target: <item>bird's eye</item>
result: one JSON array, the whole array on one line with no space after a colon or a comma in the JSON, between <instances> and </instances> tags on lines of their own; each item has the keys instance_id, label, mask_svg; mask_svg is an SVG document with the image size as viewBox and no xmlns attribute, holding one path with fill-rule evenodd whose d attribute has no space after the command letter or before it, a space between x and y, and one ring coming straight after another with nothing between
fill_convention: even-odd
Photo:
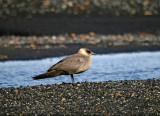
<instances>
[{"instance_id":1,"label":"bird's eye","mask_svg":"<svg viewBox=\"0 0 160 116\"><path fill-rule=\"evenodd\" d=\"M85 52L90 53L92 52L88 50Z\"/></svg>"}]
</instances>

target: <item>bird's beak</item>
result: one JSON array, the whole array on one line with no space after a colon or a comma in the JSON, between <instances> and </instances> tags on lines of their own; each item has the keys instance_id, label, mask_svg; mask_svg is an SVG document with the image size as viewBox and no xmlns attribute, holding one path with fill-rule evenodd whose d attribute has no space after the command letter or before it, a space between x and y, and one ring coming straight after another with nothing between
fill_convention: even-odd
<instances>
[{"instance_id":1,"label":"bird's beak","mask_svg":"<svg viewBox=\"0 0 160 116\"><path fill-rule=\"evenodd\" d=\"M90 54L95 55L97 54L93 52Z\"/></svg>"}]
</instances>

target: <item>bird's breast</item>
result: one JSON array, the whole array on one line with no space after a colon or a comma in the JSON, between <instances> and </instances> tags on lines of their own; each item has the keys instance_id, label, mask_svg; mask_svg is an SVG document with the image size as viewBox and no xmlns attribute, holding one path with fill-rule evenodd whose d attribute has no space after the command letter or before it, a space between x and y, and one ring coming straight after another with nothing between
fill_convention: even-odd
<instances>
[{"instance_id":1,"label":"bird's breast","mask_svg":"<svg viewBox=\"0 0 160 116\"><path fill-rule=\"evenodd\" d=\"M89 58L86 58L85 62L82 62L82 63L77 72L77 73L86 71L87 70L88 70L91 65L92 60L91 60L90 56Z\"/></svg>"}]
</instances>

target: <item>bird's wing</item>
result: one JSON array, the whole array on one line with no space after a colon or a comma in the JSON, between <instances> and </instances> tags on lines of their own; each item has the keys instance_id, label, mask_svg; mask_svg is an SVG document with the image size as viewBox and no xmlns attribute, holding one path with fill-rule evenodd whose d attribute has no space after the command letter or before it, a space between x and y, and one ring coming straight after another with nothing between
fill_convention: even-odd
<instances>
[{"instance_id":1,"label":"bird's wing","mask_svg":"<svg viewBox=\"0 0 160 116\"><path fill-rule=\"evenodd\" d=\"M54 67L56 64L50 67L49 68L47 71L48 72L52 71Z\"/></svg>"},{"instance_id":2,"label":"bird's wing","mask_svg":"<svg viewBox=\"0 0 160 116\"><path fill-rule=\"evenodd\" d=\"M68 74L72 74L80 72L87 70L85 68L83 71L82 67L87 63L87 58L85 56L77 54L73 54L75 55L71 55L63 59L56 64L51 67L50 70L54 70L52 69L57 70L62 70L68 73Z\"/></svg>"},{"instance_id":3,"label":"bird's wing","mask_svg":"<svg viewBox=\"0 0 160 116\"><path fill-rule=\"evenodd\" d=\"M48 67L50 68L46 71L49 72L53 70L56 70L54 69L55 67L55 66L66 60L66 59L70 57L69 55L68 57L66 57L61 60L55 64L50 67ZM72 56L72 55L71 54L71 56Z\"/></svg>"}]
</instances>

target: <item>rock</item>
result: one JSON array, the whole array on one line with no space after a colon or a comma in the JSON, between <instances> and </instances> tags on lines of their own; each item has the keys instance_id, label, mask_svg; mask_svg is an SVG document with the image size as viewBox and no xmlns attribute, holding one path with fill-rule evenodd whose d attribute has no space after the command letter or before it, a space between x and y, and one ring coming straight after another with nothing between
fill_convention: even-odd
<instances>
[{"instance_id":1,"label":"rock","mask_svg":"<svg viewBox=\"0 0 160 116\"><path fill-rule=\"evenodd\" d=\"M50 45L46 45L45 44L44 49L50 49L52 47Z\"/></svg>"},{"instance_id":2,"label":"rock","mask_svg":"<svg viewBox=\"0 0 160 116\"><path fill-rule=\"evenodd\" d=\"M67 49L67 46L65 45L60 45L60 48L63 49Z\"/></svg>"},{"instance_id":3,"label":"rock","mask_svg":"<svg viewBox=\"0 0 160 116\"><path fill-rule=\"evenodd\" d=\"M8 58L8 56L0 54L0 60L4 60Z\"/></svg>"}]
</instances>

